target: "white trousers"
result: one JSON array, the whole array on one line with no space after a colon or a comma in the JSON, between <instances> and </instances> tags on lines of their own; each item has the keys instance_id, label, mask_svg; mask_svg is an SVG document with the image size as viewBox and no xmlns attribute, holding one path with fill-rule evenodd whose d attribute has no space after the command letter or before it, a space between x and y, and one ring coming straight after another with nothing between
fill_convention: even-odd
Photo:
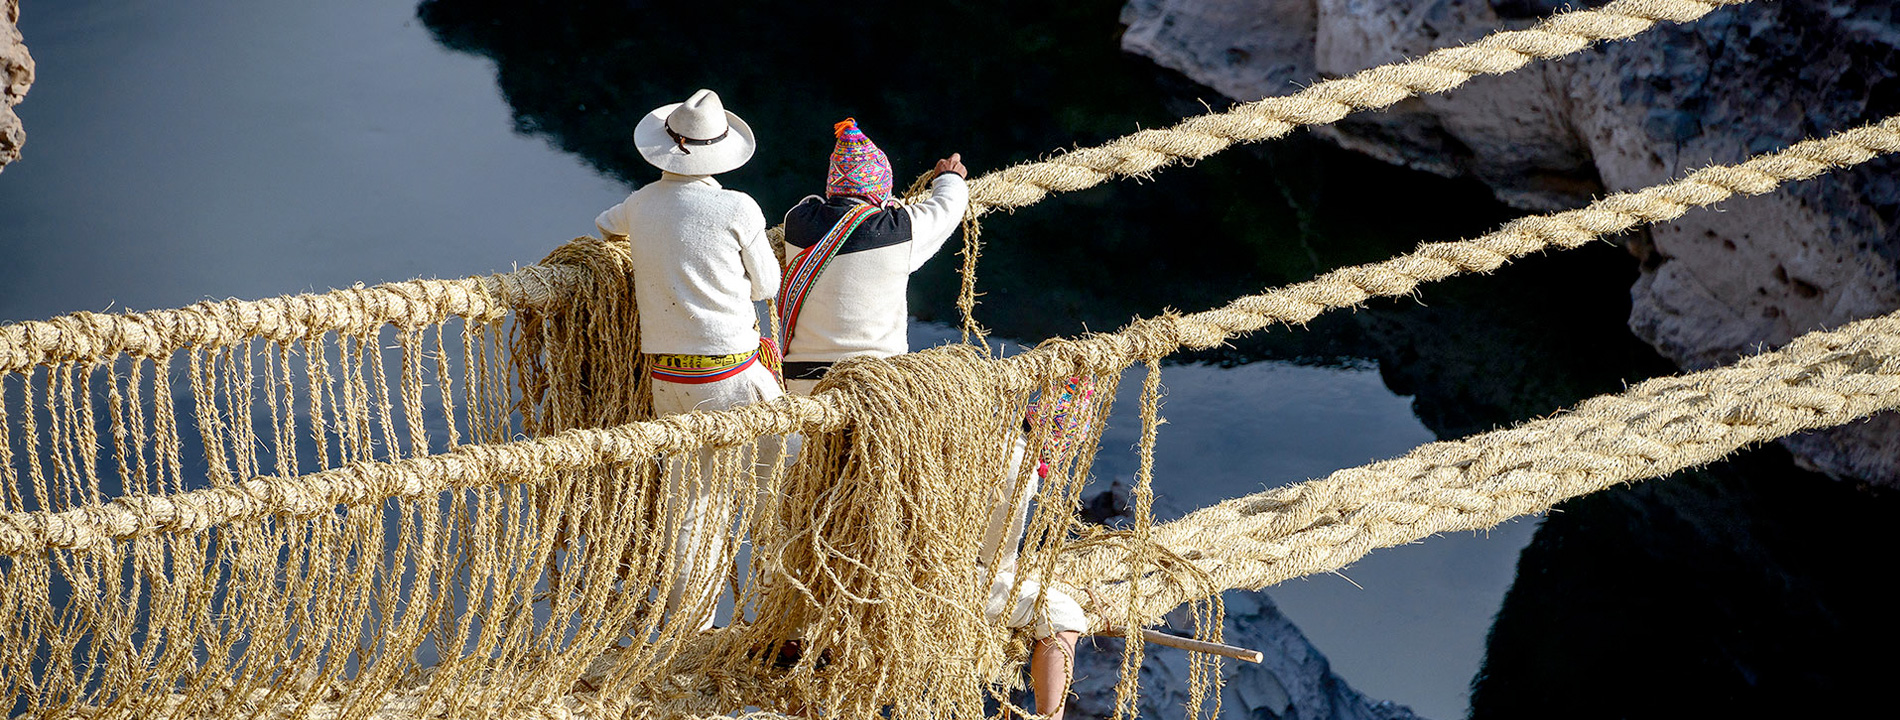
<instances>
[{"instance_id":1,"label":"white trousers","mask_svg":"<svg viewBox=\"0 0 1900 720\"><path fill-rule=\"evenodd\" d=\"M666 494L677 510L667 514L667 531L674 539L674 569L665 600L665 609L674 622L692 622L678 617L683 607L702 614L696 619L701 629L712 627L715 598L726 575L725 550L740 492L752 492L752 484L743 482L722 491L717 482L712 450L700 449L691 457L668 458L665 464ZM713 383L687 384L655 380L652 384L655 415L660 416L702 410L722 410L776 398L783 394L768 367L756 362L738 375ZM764 437L757 443L755 475L762 475L778 457L781 444L777 437ZM687 472L691 465L698 465L698 473Z\"/></svg>"},{"instance_id":2,"label":"white trousers","mask_svg":"<svg viewBox=\"0 0 1900 720\"><path fill-rule=\"evenodd\" d=\"M1048 588L1046 594L1036 580L1024 579L1019 594L1012 598L1011 592L1015 579L1013 573L999 572L992 582L985 610L986 617L1001 618L1007 627L1016 628L1029 627L1035 639L1045 639L1063 631L1072 631L1084 634L1089 633L1089 622L1082 608L1070 595L1054 588ZM1042 595L1042 608L1037 607L1038 596Z\"/></svg>"},{"instance_id":3,"label":"white trousers","mask_svg":"<svg viewBox=\"0 0 1900 720\"><path fill-rule=\"evenodd\" d=\"M1018 555L1027 520L1030 500L1035 497L1039 484L1035 459L1025 464L1026 441L1019 437L1012 448L1005 475L989 490L990 515L983 540L979 562L988 565L994 557L998 572L991 582L985 613L990 618L1002 617L1005 626L1014 628L1031 627L1033 636L1041 640L1063 631L1089 632L1089 622L1080 605L1068 594L1053 588L1044 593L1040 583L1032 579L1024 579L1018 593L1012 598ZM1012 472L1021 472L1021 481L1009 479ZM1041 609L1036 606L1040 594L1043 600Z\"/></svg>"}]
</instances>

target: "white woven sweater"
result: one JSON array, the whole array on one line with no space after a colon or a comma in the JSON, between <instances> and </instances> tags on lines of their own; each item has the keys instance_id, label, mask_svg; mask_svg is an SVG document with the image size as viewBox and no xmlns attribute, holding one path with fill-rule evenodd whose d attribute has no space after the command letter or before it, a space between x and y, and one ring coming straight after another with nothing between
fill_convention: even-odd
<instances>
[{"instance_id":1,"label":"white woven sweater","mask_svg":"<svg viewBox=\"0 0 1900 720\"><path fill-rule=\"evenodd\" d=\"M907 289L909 275L934 256L956 230L967 206L967 189L962 177L945 173L932 181L930 198L905 207L884 212L902 214L865 221L812 284L786 351L786 361L825 362L860 356L890 356L907 352ZM831 221L856 199L827 201L812 196L792 209L786 217L787 264L829 230Z\"/></svg>"},{"instance_id":2,"label":"white woven sweater","mask_svg":"<svg viewBox=\"0 0 1900 720\"><path fill-rule=\"evenodd\" d=\"M724 189L710 177L668 174L630 194L626 200L600 214L595 223L604 236L617 235L629 238L639 315L641 348L644 353L720 355L750 351L758 346L760 336L752 302L773 297L778 291L780 272L765 235L765 220L757 203L745 193Z\"/></svg>"}]
</instances>

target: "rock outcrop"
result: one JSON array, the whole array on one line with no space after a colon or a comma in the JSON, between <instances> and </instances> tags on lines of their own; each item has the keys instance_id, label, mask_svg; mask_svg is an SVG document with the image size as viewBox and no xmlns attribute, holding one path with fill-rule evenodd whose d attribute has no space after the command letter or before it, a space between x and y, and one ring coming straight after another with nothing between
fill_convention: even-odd
<instances>
[{"instance_id":1,"label":"rock outcrop","mask_svg":"<svg viewBox=\"0 0 1900 720\"><path fill-rule=\"evenodd\" d=\"M1900 12L1888 5L1840 0L1780 0L1719 9L1693 24L1661 26L1627 42L1607 44L1561 61L1538 63L1506 76L1479 79L1454 92L1406 101L1385 112L1359 114L1313 132L1351 150L1446 176L1477 176L1507 203L1530 210L1568 209L1601 194L1661 183L1708 163L1727 163L1900 112ZM1896 215L1900 215L1900 164L1884 160L1649 228L1626 240L1643 267L1632 291L1631 330L1686 369L1706 368L1786 341L1799 334L1900 308ZM1314 78L1338 76L1531 23L1566 5L1552 0L1132 0L1124 9L1124 47L1240 100L1283 94ZM1900 416L1889 413L1859 424L1785 440L1802 464L1834 476L1900 485Z\"/></svg>"},{"instance_id":2,"label":"rock outcrop","mask_svg":"<svg viewBox=\"0 0 1900 720\"><path fill-rule=\"evenodd\" d=\"M1225 642L1260 651L1264 660L1258 664L1223 661L1219 716L1265 720L1419 720L1405 704L1369 699L1331 671L1329 661L1277 607L1265 591L1232 590L1223 594L1225 618L1222 630ZM1115 717L1116 690L1124 648L1119 638L1089 637L1078 645L1072 697L1067 716L1084 720ZM1190 657L1181 650L1150 645L1140 671L1142 692L1138 699L1138 717L1180 717L1191 692ZM1121 528L1132 517L1127 483L1116 479L1109 488L1085 499L1082 515L1089 522ZM1183 634L1193 629L1191 610L1182 606L1164 618L1166 625ZM1215 698L1209 697L1203 712L1210 711Z\"/></svg>"},{"instance_id":3,"label":"rock outcrop","mask_svg":"<svg viewBox=\"0 0 1900 720\"><path fill-rule=\"evenodd\" d=\"M0 0L0 169L18 158L25 136L20 120L11 108L20 102L31 85L34 77L34 63L16 26L19 13L18 0Z\"/></svg>"},{"instance_id":4,"label":"rock outcrop","mask_svg":"<svg viewBox=\"0 0 1900 720\"><path fill-rule=\"evenodd\" d=\"M1406 705L1369 699L1332 672L1326 658L1310 644L1296 626L1278 610L1265 592L1231 591L1225 594L1226 622L1223 631L1226 642L1262 651L1264 659L1260 665L1226 660L1222 665L1221 716L1259 720L1415 720L1419 718ZM1115 688L1123 652L1122 640L1111 638L1091 638L1078 645L1075 691L1067 717L1086 719L1114 717ZM1188 654L1180 650L1150 646L1141 671L1142 694L1138 698L1138 717L1181 717L1190 689ZM1181 608L1167 618L1171 626L1189 628L1187 610Z\"/></svg>"}]
</instances>

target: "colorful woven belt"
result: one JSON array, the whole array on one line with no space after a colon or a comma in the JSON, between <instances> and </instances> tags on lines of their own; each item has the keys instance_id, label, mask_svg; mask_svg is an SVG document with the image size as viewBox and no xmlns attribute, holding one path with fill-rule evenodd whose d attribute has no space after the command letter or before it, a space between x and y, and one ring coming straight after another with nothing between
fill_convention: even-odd
<instances>
[{"instance_id":1,"label":"colorful woven belt","mask_svg":"<svg viewBox=\"0 0 1900 720\"><path fill-rule=\"evenodd\" d=\"M704 384L735 377L758 360L759 350L727 355L650 354L651 376L657 380L686 384Z\"/></svg>"}]
</instances>

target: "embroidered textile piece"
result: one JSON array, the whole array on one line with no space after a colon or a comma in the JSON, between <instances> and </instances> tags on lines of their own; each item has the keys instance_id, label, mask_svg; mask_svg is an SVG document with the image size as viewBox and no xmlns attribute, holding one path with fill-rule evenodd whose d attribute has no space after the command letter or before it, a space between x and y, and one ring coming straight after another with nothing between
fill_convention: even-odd
<instances>
[{"instance_id":1,"label":"embroidered textile piece","mask_svg":"<svg viewBox=\"0 0 1900 720\"><path fill-rule=\"evenodd\" d=\"M1047 391L1041 401L1031 405L1025 415L1028 426L1035 427L1046 421L1052 423L1047 441L1041 453L1042 463L1038 470L1043 476L1047 475L1047 461L1063 458L1090 432L1093 418L1092 412L1095 401L1095 385L1093 377L1082 376L1069 378Z\"/></svg>"},{"instance_id":2,"label":"embroidered textile piece","mask_svg":"<svg viewBox=\"0 0 1900 720\"><path fill-rule=\"evenodd\" d=\"M783 353L780 347L769 337L760 337L760 343L759 358L772 373L776 377L782 382L784 378L783 363Z\"/></svg>"},{"instance_id":3,"label":"embroidered textile piece","mask_svg":"<svg viewBox=\"0 0 1900 720\"><path fill-rule=\"evenodd\" d=\"M735 377L759 359L760 351L755 350L729 355L651 354L651 376L657 380L685 384L704 384Z\"/></svg>"},{"instance_id":4,"label":"embroidered textile piece","mask_svg":"<svg viewBox=\"0 0 1900 720\"><path fill-rule=\"evenodd\" d=\"M789 349L803 303L815 279L836 255L838 250L857 227L881 209L870 205L858 205L847 212L822 239L797 255L785 272L777 302L782 337L785 347Z\"/></svg>"}]
</instances>

